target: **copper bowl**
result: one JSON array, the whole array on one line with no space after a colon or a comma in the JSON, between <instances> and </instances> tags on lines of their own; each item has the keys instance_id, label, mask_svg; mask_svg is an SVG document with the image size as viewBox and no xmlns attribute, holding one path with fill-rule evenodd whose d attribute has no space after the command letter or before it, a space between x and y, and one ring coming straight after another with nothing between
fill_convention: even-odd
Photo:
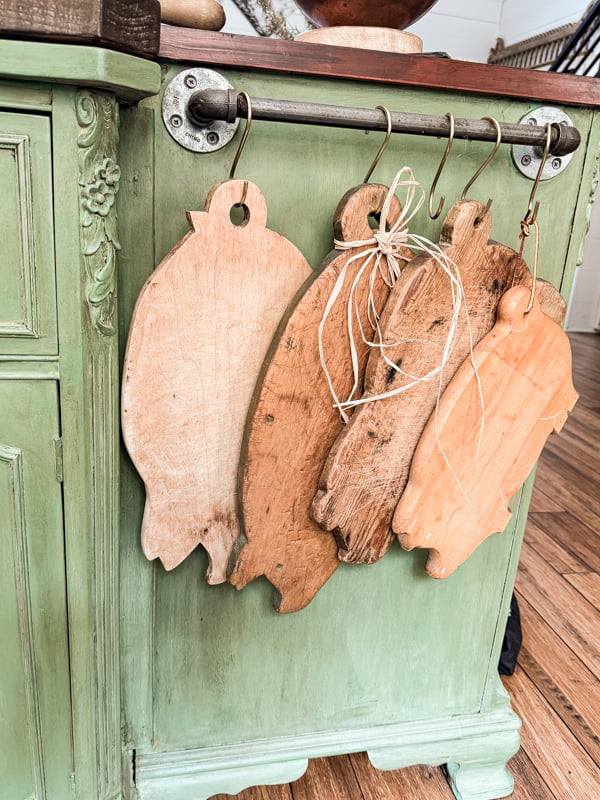
<instances>
[{"instance_id":1,"label":"copper bowl","mask_svg":"<svg viewBox=\"0 0 600 800\"><path fill-rule=\"evenodd\" d=\"M310 20L320 26L371 26L404 29L421 17L435 4L438 0L295 0L296 3Z\"/></svg>"}]
</instances>

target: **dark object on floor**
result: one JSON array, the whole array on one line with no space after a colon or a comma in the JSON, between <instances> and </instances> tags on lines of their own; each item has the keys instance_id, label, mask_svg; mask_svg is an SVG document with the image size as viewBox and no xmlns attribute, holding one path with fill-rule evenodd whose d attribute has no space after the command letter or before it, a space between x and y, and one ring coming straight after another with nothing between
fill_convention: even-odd
<instances>
[{"instance_id":1,"label":"dark object on floor","mask_svg":"<svg viewBox=\"0 0 600 800\"><path fill-rule=\"evenodd\" d=\"M511 604L500 657L498 670L501 675L511 675L514 673L522 642L522 631L521 627L520 612L514 592L511 599Z\"/></svg>"}]
</instances>

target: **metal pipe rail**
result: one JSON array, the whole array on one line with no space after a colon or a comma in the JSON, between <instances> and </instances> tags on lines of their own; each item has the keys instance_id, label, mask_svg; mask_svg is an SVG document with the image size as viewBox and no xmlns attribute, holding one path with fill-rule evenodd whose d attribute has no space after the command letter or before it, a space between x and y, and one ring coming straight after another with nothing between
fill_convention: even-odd
<instances>
[{"instance_id":1,"label":"metal pipe rail","mask_svg":"<svg viewBox=\"0 0 600 800\"><path fill-rule=\"evenodd\" d=\"M382 110L250 97L252 118L256 120L305 124L354 129L387 131L387 121ZM208 89L198 91L191 95L187 108L190 119L197 125L204 126L215 120L233 122L237 117L247 118L246 98L233 89ZM413 113L391 111L392 132L437 137L448 137L450 129L448 117ZM545 127L501 122L502 143L528 145L544 149L547 136ZM495 142L497 133L494 124L485 120L456 118L454 138ZM582 141L578 128L553 122L549 154L561 156L574 152Z\"/></svg>"}]
</instances>

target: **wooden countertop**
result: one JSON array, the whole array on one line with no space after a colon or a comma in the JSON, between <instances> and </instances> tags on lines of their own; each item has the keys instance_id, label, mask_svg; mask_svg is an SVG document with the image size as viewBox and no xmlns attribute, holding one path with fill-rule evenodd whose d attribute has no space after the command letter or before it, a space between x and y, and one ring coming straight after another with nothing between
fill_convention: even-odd
<instances>
[{"instance_id":1,"label":"wooden countertop","mask_svg":"<svg viewBox=\"0 0 600 800\"><path fill-rule=\"evenodd\" d=\"M595 107L600 106L600 79L514 68L419 55L405 55L296 41L243 36L162 25L159 57L189 63L200 63L214 67L232 67L358 80L368 80L387 84L462 91L472 93Z\"/></svg>"}]
</instances>

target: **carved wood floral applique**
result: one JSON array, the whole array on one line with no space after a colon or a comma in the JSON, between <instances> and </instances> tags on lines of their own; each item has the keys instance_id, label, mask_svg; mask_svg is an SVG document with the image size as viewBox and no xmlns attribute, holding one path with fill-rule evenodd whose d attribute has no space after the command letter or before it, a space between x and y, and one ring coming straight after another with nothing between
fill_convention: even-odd
<instances>
[{"instance_id":1,"label":"carved wood floral applique","mask_svg":"<svg viewBox=\"0 0 600 800\"><path fill-rule=\"evenodd\" d=\"M116 292L116 253L120 248L117 233L117 219L115 205L121 174L116 158L118 135L118 119L116 102L113 97L99 92L83 91L77 94L76 113L81 132L78 138L81 244L85 261L87 278L86 295L92 319L102 334L110 336L116 332L115 316Z\"/></svg>"}]
</instances>

